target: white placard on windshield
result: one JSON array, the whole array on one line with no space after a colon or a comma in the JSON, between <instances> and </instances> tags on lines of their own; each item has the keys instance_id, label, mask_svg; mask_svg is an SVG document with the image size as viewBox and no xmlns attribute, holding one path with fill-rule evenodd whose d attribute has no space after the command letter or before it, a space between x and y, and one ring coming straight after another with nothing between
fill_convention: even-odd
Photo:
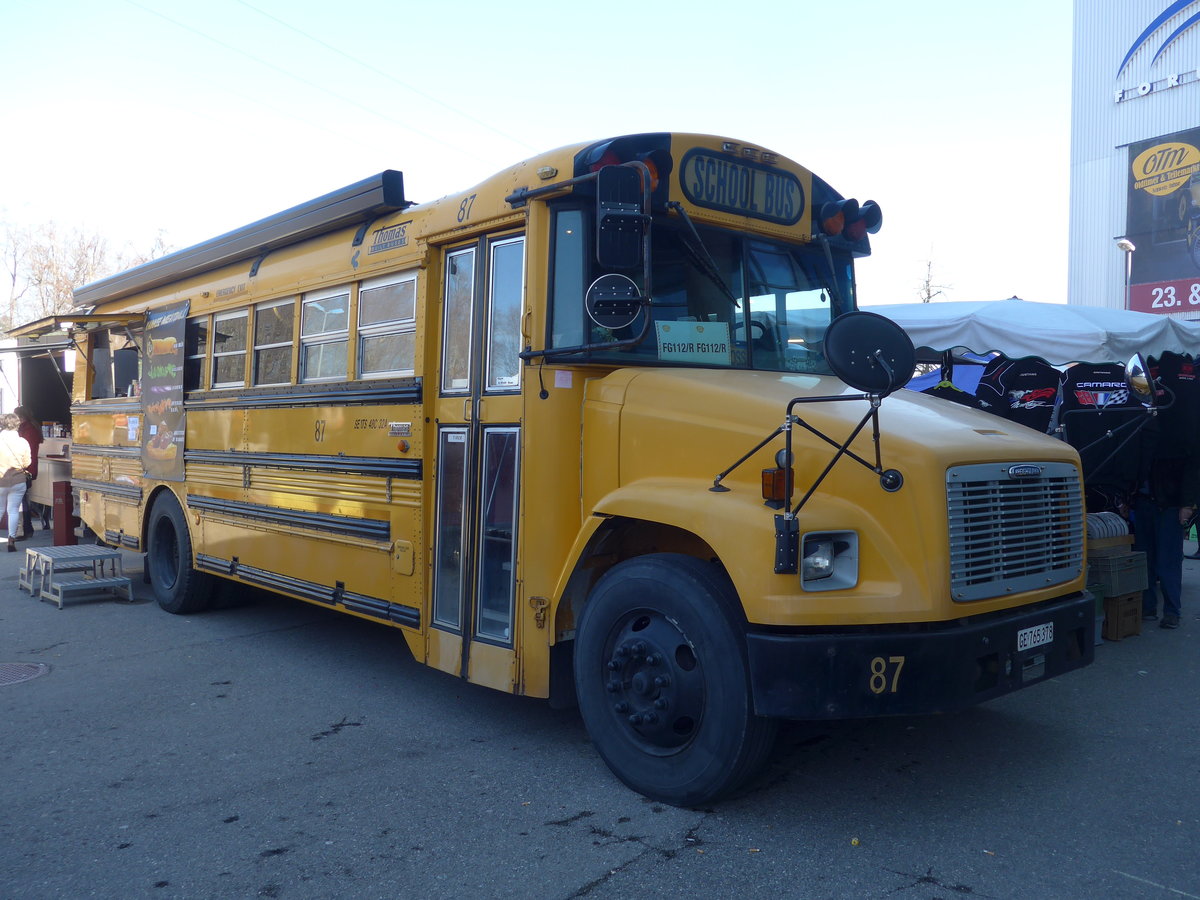
<instances>
[{"instance_id":1,"label":"white placard on windshield","mask_svg":"<svg viewBox=\"0 0 1200 900\"><path fill-rule=\"evenodd\" d=\"M659 360L710 365L731 365L731 348L728 323L721 322L674 321L670 322L655 322L658 354Z\"/></svg>"}]
</instances>

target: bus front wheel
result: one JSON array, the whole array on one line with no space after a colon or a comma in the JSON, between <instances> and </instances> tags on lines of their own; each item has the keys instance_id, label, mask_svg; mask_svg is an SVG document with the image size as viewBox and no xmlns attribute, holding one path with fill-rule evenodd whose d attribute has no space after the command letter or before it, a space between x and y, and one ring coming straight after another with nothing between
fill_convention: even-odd
<instances>
[{"instance_id":1,"label":"bus front wheel","mask_svg":"<svg viewBox=\"0 0 1200 900\"><path fill-rule=\"evenodd\" d=\"M582 717L600 756L623 783L648 797L678 806L703 805L732 793L762 767L773 745L777 722L754 715L747 672L744 628L733 589L723 571L709 563L683 555L653 554L621 562L599 580L581 614L576 633L574 661L577 692Z\"/></svg>"},{"instance_id":2,"label":"bus front wheel","mask_svg":"<svg viewBox=\"0 0 1200 900\"><path fill-rule=\"evenodd\" d=\"M199 612L208 607L212 596L213 578L192 568L192 543L183 510L173 495L164 492L153 504L147 525L147 543L146 564L152 588L158 603L163 610L175 614L187 614Z\"/></svg>"}]
</instances>

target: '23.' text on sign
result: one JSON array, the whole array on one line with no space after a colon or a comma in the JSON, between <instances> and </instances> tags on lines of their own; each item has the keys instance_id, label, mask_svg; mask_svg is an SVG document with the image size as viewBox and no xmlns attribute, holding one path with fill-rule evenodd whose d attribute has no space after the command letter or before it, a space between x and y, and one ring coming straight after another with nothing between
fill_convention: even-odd
<instances>
[{"instance_id":1,"label":"'23.' text on sign","mask_svg":"<svg viewBox=\"0 0 1200 900\"><path fill-rule=\"evenodd\" d=\"M1185 281L1181 281L1134 285L1130 286L1129 309L1137 311L1163 314L1188 310L1200 310L1200 281Z\"/></svg>"}]
</instances>

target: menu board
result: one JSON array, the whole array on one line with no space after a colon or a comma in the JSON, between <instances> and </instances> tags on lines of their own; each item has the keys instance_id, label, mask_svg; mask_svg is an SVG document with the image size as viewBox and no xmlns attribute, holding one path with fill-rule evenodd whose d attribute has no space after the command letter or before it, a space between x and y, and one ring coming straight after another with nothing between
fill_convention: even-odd
<instances>
[{"instance_id":1,"label":"menu board","mask_svg":"<svg viewBox=\"0 0 1200 900\"><path fill-rule=\"evenodd\" d=\"M186 431L183 397L184 345L185 326L190 304L185 301L180 304L149 312L144 341L141 394L144 424L141 441L143 469L148 477L161 480L180 481L184 480L184 440Z\"/></svg>"}]
</instances>

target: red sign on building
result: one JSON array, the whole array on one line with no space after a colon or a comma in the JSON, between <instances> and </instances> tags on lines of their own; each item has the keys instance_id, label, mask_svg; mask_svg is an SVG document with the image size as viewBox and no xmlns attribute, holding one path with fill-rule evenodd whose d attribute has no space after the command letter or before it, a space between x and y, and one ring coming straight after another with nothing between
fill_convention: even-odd
<instances>
[{"instance_id":1,"label":"red sign on building","mask_svg":"<svg viewBox=\"0 0 1200 900\"><path fill-rule=\"evenodd\" d=\"M1129 291L1128 308L1134 311L1163 314L1200 311L1200 274L1197 278L1130 285Z\"/></svg>"}]
</instances>

